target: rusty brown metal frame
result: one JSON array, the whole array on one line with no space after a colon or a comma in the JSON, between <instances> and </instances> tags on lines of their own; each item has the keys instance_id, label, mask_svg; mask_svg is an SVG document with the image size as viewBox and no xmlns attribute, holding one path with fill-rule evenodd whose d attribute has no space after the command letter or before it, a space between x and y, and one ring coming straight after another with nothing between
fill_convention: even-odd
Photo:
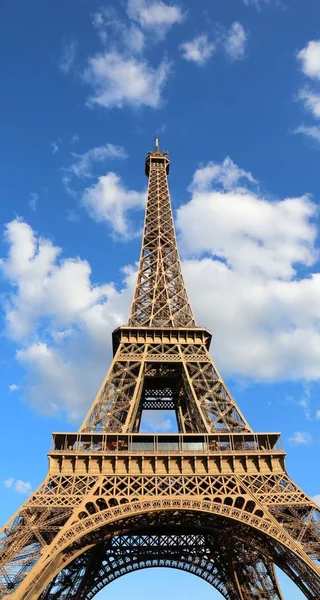
<instances>
[{"instance_id":1,"label":"rusty brown metal frame","mask_svg":"<svg viewBox=\"0 0 320 600\"><path fill-rule=\"evenodd\" d=\"M78 433L58 433L53 435L53 445L49 453L49 471L45 480L0 532L0 598L9 600L85 600L115 578L133 570L153 566L170 566L192 572L210 582L229 600L282 600L272 565L277 565L291 577L309 600L320 600L320 516L318 508L291 480L285 469L285 454L279 445L279 434L255 433L248 424L225 385L209 353L211 335L205 328L197 327L184 283L175 235L168 185L169 157L156 146L147 156L148 194L138 277L128 323L113 332L114 359L95 400ZM141 434L139 430L143 407L152 405L152 398L157 408L169 405L176 413L179 433L163 435Z\"/></svg>"}]
</instances>

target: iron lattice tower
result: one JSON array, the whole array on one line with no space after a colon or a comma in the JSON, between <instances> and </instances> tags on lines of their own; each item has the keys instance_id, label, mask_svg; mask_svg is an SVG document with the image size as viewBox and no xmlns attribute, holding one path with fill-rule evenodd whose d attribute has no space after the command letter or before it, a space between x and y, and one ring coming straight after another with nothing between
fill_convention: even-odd
<instances>
[{"instance_id":1,"label":"iron lattice tower","mask_svg":"<svg viewBox=\"0 0 320 600\"><path fill-rule=\"evenodd\" d=\"M113 332L113 362L79 433L53 433L53 447L49 453L49 471L45 480L1 531L0 542L0 598L14 600L88 600L113 579L135 570L155 566L168 566L188 571L208 581L228 600L282 600L273 565L279 566L299 587L309 600L320 600L320 528L318 507L292 482L285 469L285 453L279 446L279 433L254 433L230 395L209 354L211 334L196 324L184 283L177 247L167 179L169 168L168 153L160 152L157 138L155 150L147 155L146 168L149 184L139 271L128 323ZM179 433L155 434L139 433L142 411L166 409L175 411Z\"/></svg>"}]
</instances>

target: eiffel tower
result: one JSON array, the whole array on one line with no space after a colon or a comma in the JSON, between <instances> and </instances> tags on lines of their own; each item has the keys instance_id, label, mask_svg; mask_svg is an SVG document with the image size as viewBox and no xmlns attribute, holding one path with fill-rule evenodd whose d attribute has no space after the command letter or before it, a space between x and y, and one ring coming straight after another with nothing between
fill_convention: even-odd
<instances>
[{"instance_id":1,"label":"eiffel tower","mask_svg":"<svg viewBox=\"0 0 320 600\"><path fill-rule=\"evenodd\" d=\"M285 470L285 453L281 448L278 433L257 433L252 430L227 389L209 353L211 335L207 329L197 326L184 284L176 241L167 179L170 164L168 154L160 151L157 137L155 149L147 155L145 166L148 183L147 203L138 276L128 322L113 332L113 361L89 412L77 433L54 433L47 477L2 530L0 540L0 597L12 600L89 600L109 583L127 573L150 567L171 567L192 573L206 580L228 600L283 600L274 569L276 565L293 580L308 600L320 600L320 514L314 502L295 485ZM169 410L175 413L178 433L157 434L139 432L144 410Z\"/></svg>"}]
</instances>

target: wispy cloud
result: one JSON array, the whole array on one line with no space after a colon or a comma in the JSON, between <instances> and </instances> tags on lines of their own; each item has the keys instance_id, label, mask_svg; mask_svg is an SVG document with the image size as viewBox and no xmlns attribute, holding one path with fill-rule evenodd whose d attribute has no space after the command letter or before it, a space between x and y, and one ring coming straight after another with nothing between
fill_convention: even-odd
<instances>
[{"instance_id":1,"label":"wispy cloud","mask_svg":"<svg viewBox=\"0 0 320 600\"><path fill-rule=\"evenodd\" d=\"M31 483L29 482L25 482L21 480L16 480L12 477L10 477L3 482L4 486L8 489L11 489L20 494L26 494L30 493L31 489Z\"/></svg>"},{"instance_id":2,"label":"wispy cloud","mask_svg":"<svg viewBox=\"0 0 320 600\"><path fill-rule=\"evenodd\" d=\"M314 140L319 143L320 143L320 126L313 125L309 126L300 125L295 129L293 133L300 134L302 134Z\"/></svg>"},{"instance_id":3,"label":"wispy cloud","mask_svg":"<svg viewBox=\"0 0 320 600\"><path fill-rule=\"evenodd\" d=\"M14 392L18 391L20 388L20 386L16 384L12 384L10 385L9 386L9 390L11 393Z\"/></svg>"},{"instance_id":4,"label":"wispy cloud","mask_svg":"<svg viewBox=\"0 0 320 600\"><path fill-rule=\"evenodd\" d=\"M60 140L55 140L50 143L50 145L52 149L52 154L56 154L59 150L61 144Z\"/></svg>"},{"instance_id":5,"label":"wispy cloud","mask_svg":"<svg viewBox=\"0 0 320 600\"><path fill-rule=\"evenodd\" d=\"M124 22L123 19L119 18L114 8L110 7L104 7L93 15L92 20L93 25L99 36L101 41L105 45L108 43L115 46L120 52L120 50L132 53L139 54L143 51L145 44L145 36L142 30L134 23L129 22L129 23Z\"/></svg>"},{"instance_id":6,"label":"wispy cloud","mask_svg":"<svg viewBox=\"0 0 320 600\"><path fill-rule=\"evenodd\" d=\"M298 431L293 433L291 437L288 438L289 442L290 442L295 445L307 445L312 443L313 439L310 433L308 432L307 432Z\"/></svg>"},{"instance_id":7,"label":"wispy cloud","mask_svg":"<svg viewBox=\"0 0 320 600\"><path fill-rule=\"evenodd\" d=\"M62 53L60 58L58 62L58 66L61 71L65 74L69 73L74 64L77 50L77 44L75 41L71 41L64 45Z\"/></svg>"},{"instance_id":8,"label":"wispy cloud","mask_svg":"<svg viewBox=\"0 0 320 600\"><path fill-rule=\"evenodd\" d=\"M31 209L31 210L35 212L37 208L37 203L39 199L39 194L37 193L31 193L30 196L29 202L29 206Z\"/></svg>"},{"instance_id":9,"label":"wispy cloud","mask_svg":"<svg viewBox=\"0 0 320 600\"><path fill-rule=\"evenodd\" d=\"M77 198L77 194L76 190L72 187L72 178L69 176L66 175L62 177L62 183L65 190L67 194L71 197L76 199Z\"/></svg>"},{"instance_id":10,"label":"wispy cloud","mask_svg":"<svg viewBox=\"0 0 320 600\"><path fill-rule=\"evenodd\" d=\"M70 143L72 144L70 145L75 145L79 142L80 138L81 137L77 134L74 134L71 139Z\"/></svg>"},{"instance_id":11,"label":"wispy cloud","mask_svg":"<svg viewBox=\"0 0 320 600\"><path fill-rule=\"evenodd\" d=\"M320 119L320 94L307 88L304 88L299 91L298 95L298 99L302 102L306 110L310 112L312 116L316 119Z\"/></svg>"},{"instance_id":12,"label":"wispy cloud","mask_svg":"<svg viewBox=\"0 0 320 600\"><path fill-rule=\"evenodd\" d=\"M243 3L247 6L256 8L257 10L261 10L261 9L264 4L268 4L272 2L272 0L243 0ZM280 0L275 0L275 4L280 4Z\"/></svg>"},{"instance_id":13,"label":"wispy cloud","mask_svg":"<svg viewBox=\"0 0 320 600\"><path fill-rule=\"evenodd\" d=\"M72 157L76 160L68 167L65 170L80 178L85 178L92 177L93 173L92 172L93 165L97 163L102 163L108 160L117 159L123 159L127 157L127 155L123 147L108 143L103 146L94 147L81 154L72 152Z\"/></svg>"},{"instance_id":14,"label":"wispy cloud","mask_svg":"<svg viewBox=\"0 0 320 600\"><path fill-rule=\"evenodd\" d=\"M305 47L300 50L297 54L297 58L300 68L303 73L309 80L308 84L299 90L296 98L303 104L304 108L311 116L316 121L320 119L320 94L317 83L320 79L320 40L312 40L307 43ZM301 125L295 128L293 132L297 134L302 134L311 139L319 143L320 141L320 127L313 123L310 125Z\"/></svg>"}]
</instances>

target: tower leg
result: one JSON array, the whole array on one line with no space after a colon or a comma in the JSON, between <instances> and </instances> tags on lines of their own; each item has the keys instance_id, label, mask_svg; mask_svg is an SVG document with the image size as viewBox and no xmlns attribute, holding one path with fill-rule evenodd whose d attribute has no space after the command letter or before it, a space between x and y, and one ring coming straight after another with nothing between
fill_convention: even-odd
<instances>
[{"instance_id":1,"label":"tower leg","mask_svg":"<svg viewBox=\"0 0 320 600\"><path fill-rule=\"evenodd\" d=\"M274 567L272 563L260 556L254 563L251 562L252 556L243 557L235 566L234 575L236 586L240 600L283 600L283 599L275 573Z\"/></svg>"}]
</instances>

